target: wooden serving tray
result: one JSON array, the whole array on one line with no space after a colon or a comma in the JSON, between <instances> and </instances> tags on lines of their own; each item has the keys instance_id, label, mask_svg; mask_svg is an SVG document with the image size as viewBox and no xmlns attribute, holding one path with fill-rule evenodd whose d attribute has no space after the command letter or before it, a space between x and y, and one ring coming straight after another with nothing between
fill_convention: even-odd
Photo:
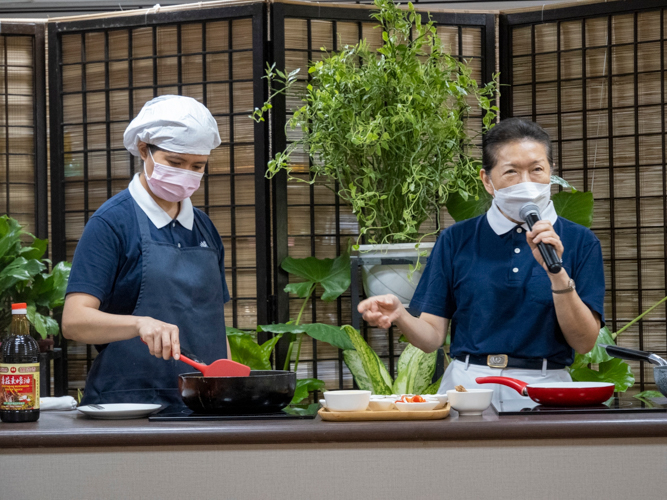
<instances>
[{"instance_id":1,"label":"wooden serving tray","mask_svg":"<svg viewBox=\"0 0 667 500\"><path fill-rule=\"evenodd\" d=\"M327 421L388 421L411 420L436 420L443 419L449 416L450 410L450 406L448 402L443 409L428 411L415 411L403 412L398 410L378 411L369 410L356 412L340 412L330 411L322 407L318 412L322 420Z\"/></svg>"}]
</instances>

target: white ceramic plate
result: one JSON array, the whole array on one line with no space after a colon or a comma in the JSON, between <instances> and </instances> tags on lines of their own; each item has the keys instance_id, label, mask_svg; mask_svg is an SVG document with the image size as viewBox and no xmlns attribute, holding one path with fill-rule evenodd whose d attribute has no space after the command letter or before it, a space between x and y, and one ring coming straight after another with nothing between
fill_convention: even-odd
<instances>
[{"instance_id":1,"label":"white ceramic plate","mask_svg":"<svg viewBox=\"0 0 667 500\"><path fill-rule=\"evenodd\" d=\"M399 411L430 411L435 409L439 404L438 400L433 402L415 403L404 403L398 402L394 403Z\"/></svg>"},{"instance_id":2,"label":"white ceramic plate","mask_svg":"<svg viewBox=\"0 0 667 500\"><path fill-rule=\"evenodd\" d=\"M110 420L143 418L147 417L152 413L161 408L160 404L141 404L124 403L120 404L101 404L102 409L92 407L88 405L79 407L78 410L82 413L91 418L98 419L106 419Z\"/></svg>"}]
</instances>

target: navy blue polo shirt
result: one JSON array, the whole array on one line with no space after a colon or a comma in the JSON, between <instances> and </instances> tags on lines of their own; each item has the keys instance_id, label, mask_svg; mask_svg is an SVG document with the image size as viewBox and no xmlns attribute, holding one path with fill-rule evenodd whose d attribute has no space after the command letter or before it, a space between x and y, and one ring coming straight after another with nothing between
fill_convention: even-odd
<instances>
[{"instance_id":1,"label":"navy blue polo shirt","mask_svg":"<svg viewBox=\"0 0 667 500\"><path fill-rule=\"evenodd\" d=\"M108 313L128 315L133 313L139 294L142 277L142 258L140 230L135 212L134 201L128 188L105 202L94 214L87 223L75 251L68 285L66 293L85 293L100 299L100 310ZM191 231L175 220L159 229L148 219L152 240L187 247L201 246L206 239L194 223ZM224 250L220 236L209 217L194 207L194 218L209 230L219 253L220 276L210 279L221 279L225 302L229 301L229 294L226 284L224 272Z\"/></svg>"},{"instance_id":2,"label":"navy blue polo shirt","mask_svg":"<svg viewBox=\"0 0 667 500\"><path fill-rule=\"evenodd\" d=\"M451 319L451 355L459 358L468 354L476 355L505 354L520 358L544 358L569 366L574 361L574 351L567 343L558 324L552 296L550 281L544 268L537 263L526 240L525 230L518 225L503 234L495 234L485 215L457 223L444 230L438 238L410 304L411 309ZM564 246L563 263L568 275L576 282L576 292L588 307L599 314L604 325L604 271L600 242L589 229L558 216L553 226Z\"/></svg>"}]
</instances>

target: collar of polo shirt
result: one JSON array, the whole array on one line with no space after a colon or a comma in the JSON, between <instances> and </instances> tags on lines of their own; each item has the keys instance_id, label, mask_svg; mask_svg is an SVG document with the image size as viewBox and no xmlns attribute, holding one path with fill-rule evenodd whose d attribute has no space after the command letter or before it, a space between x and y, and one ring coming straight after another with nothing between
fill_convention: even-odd
<instances>
[{"instance_id":1,"label":"collar of polo shirt","mask_svg":"<svg viewBox=\"0 0 667 500\"><path fill-rule=\"evenodd\" d=\"M509 220L499 209L494 201L487 213L487 220L493 231L498 235L503 235L515 228L517 224ZM541 215L542 220L548 220L554 225L558 218L552 201L550 201L548 206ZM525 223L520 226L527 231L529 230Z\"/></svg>"},{"instance_id":2,"label":"collar of polo shirt","mask_svg":"<svg viewBox=\"0 0 667 500\"><path fill-rule=\"evenodd\" d=\"M132 197L156 227L160 229L172 222L171 218L157 203L146 190L141 183L139 177L139 172L134 177L129 186L129 191ZM191 231L193 227L194 213L193 206L190 198L186 198L181 203L181 209L176 219L182 226Z\"/></svg>"}]
</instances>

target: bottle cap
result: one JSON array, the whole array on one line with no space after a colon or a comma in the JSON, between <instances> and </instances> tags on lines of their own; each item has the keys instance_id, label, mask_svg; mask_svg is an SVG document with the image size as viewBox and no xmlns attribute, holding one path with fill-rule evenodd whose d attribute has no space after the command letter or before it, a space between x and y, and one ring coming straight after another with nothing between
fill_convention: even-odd
<instances>
[{"instance_id":1,"label":"bottle cap","mask_svg":"<svg viewBox=\"0 0 667 500\"><path fill-rule=\"evenodd\" d=\"M16 304L12 304L12 314L26 314L27 312L27 304L25 303L14 303Z\"/></svg>"}]
</instances>

